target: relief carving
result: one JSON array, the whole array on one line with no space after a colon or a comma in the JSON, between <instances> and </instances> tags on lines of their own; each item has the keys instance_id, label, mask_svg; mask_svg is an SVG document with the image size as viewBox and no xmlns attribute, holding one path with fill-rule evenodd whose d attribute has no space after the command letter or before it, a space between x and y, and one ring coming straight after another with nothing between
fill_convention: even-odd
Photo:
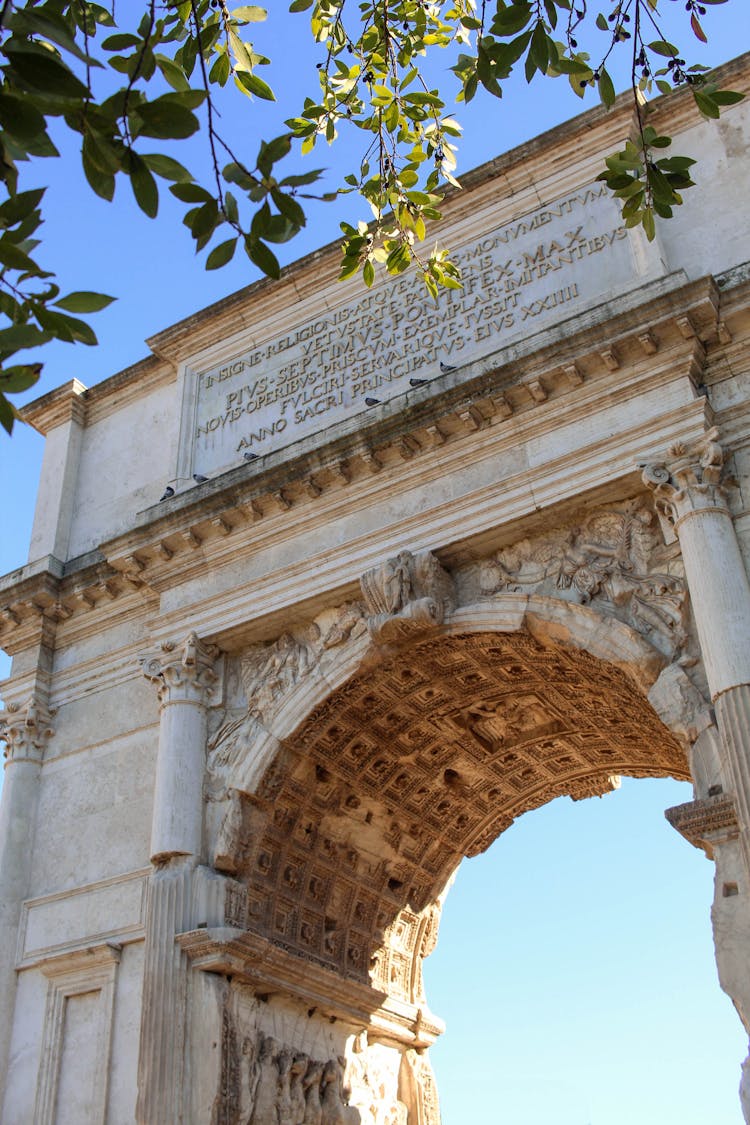
<instances>
[{"instance_id":1,"label":"relief carving","mask_svg":"<svg viewBox=\"0 0 750 1125\"><path fill-rule=\"evenodd\" d=\"M259 1033L243 1036L234 1023L229 1009L225 1007L224 1016L221 1086L213 1116L214 1125L360 1125L361 1118L357 1110L349 1104L350 1091L344 1084L343 1060L336 1058L316 1059L281 1042L276 1037ZM242 1041L241 1056L236 1047Z\"/></svg>"},{"instance_id":2,"label":"relief carving","mask_svg":"<svg viewBox=\"0 0 750 1125\"><path fill-rule=\"evenodd\" d=\"M501 551L480 565L480 592L486 597L502 592L547 593L585 604L595 602L598 608L619 618L645 636L660 650L672 656L686 644L686 593L684 581L676 575L652 571L651 558L659 543L652 512L637 499L616 509L596 512L573 527L559 528L543 536L523 540Z\"/></svg>"},{"instance_id":3,"label":"relief carving","mask_svg":"<svg viewBox=\"0 0 750 1125\"><path fill-rule=\"evenodd\" d=\"M369 615L367 625L373 640L378 644L395 643L409 636L440 625L455 604L455 592L452 578L429 551L414 555L408 551L402 551L395 558L389 559L364 573L360 581L366 609Z\"/></svg>"},{"instance_id":4,"label":"relief carving","mask_svg":"<svg viewBox=\"0 0 750 1125\"><path fill-rule=\"evenodd\" d=\"M240 675L242 687L247 703L246 711L223 722L208 743L211 771L235 764L256 732L259 723L264 723L280 698L303 679L315 665L316 659L313 643L320 633L314 625L307 633L312 634L299 640L290 632L283 633L271 644L254 646L242 656Z\"/></svg>"}]
</instances>

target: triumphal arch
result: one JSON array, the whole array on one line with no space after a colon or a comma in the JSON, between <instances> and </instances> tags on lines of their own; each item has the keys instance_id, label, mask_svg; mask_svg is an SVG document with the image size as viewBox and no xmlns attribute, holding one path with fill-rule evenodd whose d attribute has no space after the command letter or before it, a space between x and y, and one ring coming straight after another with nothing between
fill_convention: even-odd
<instances>
[{"instance_id":1,"label":"triumphal arch","mask_svg":"<svg viewBox=\"0 0 750 1125\"><path fill-rule=\"evenodd\" d=\"M588 114L469 174L449 206L442 237L458 250L465 286L433 303L411 277L380 280L371 291L337 280L338 250L332 246L158 334L145 360L88 390L74 380L25 409L47 442L29 563L0 582L0 643L14 658L2 718L7 757L1 821L0 1041L4 1123L128 1125L437 1125L440 1109L428 1051L442 1029L423 992L421 965L436 943L444 890L461 858L481 852L521 814L563 794L578 800L608 792L619 776L692 778L695 799L666 813L674 828L716 862L714 924L719 980L750 1027L750 587L750 225L746 205L750 112L742 103L708 124L680 93L659 107L683 151L701 156L701 184L652 243L625 227L596 174L631 127L629 102ZM750 57L725 67L724 86L749 88Z\"/></svg>"}]
</instances>

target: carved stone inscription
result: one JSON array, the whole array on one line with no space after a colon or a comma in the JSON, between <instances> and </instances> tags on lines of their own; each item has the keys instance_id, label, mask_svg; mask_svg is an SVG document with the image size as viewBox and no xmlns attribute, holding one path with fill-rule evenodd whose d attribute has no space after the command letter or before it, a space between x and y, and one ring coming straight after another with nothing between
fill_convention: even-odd
<instances>
[{"instance_id":1,"label":"carved stone inscription","mask_svg":"<svg viewBox=\"0 0 750 1125\"><path fill-rule=\"evenodd\" d=\"M262 341L234 359L197 374L192 429L193 452L192 467L206 473L241 461L244 453L266 454L367 408L365 397L388 399L409 390L409 377L430 378L440 375L441 365L458 366L591 304L620 284L630 286L647 272L602 185L594 184L488 233L456 253L463 274L464 290L443 292L436 306L414 276L390 280L352 303L331 310L272 339Z\"/></svg>"}]
</instances>

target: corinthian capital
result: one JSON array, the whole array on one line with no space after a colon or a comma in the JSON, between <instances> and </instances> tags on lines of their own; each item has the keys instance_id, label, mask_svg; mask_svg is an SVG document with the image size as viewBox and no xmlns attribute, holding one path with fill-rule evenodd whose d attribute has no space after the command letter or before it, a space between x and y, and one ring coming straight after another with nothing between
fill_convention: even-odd
<instances>
[{"instance_id":1,"label":"corinthian capital","mask_svg":"<svg viewBox=\"0 0 750 1125\"><path fill-rule=\"evenodd\" d=\"M0 715L0 741L5 741L6 745L4 756L7 762L29 761L41 762L47 740L53 732L50 722L53 713L31 696L24 704L10 703Z\"/></svg>"},{"instance_id":2,"label":"corinthian capital","mask_svg":"<svg viewBox=\"0 0 750 1125\"><path fill-rule=\"evenodd\" d=\"M141 663L143 674L156 685L161 704L176 702L193 702L206 705L209 694L217 679L214 663L220 651L216 646L204 644L195 633L191 633L181 645L174 642L165 642L160 645L158 653L154 656L142 658Z\"/></svg>"},{"instance_id":3,"label":"corinthian capital","mask_svg":"<svg viewBox=\"0 0 750 1125\"><path fill-rule=\"evenodd\" d=\"M691 513L712 508L726 510L725 495L720 483L724 457L722 447L717 443L718 429L712 428L699 439L685 443L678 442L670 447L665 461L646 465L643 469L642 478L645 484L653 490L657 509L672 523L676 524L685 516Z\"/></svg>"}]
</instances>

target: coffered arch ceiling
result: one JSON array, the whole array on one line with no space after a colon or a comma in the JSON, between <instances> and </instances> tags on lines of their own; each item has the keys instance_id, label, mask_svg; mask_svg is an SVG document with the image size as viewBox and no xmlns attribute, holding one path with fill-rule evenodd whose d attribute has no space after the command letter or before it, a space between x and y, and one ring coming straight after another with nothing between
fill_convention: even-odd
<instances>
[{"instance_id":1,"label":"coffered arch ceiling","mask_svg":"<svg viewBox=\"0 0 750 1125\"><path fill-rule=\"evenodd\" d=\"M576 799L607 793L615 775L689 778L685 752L626 672L582 650L539 643L528 632L430 635L372 668L363 668L316 707L285 742L246 809L243 852L236 872L248 890L248 929L290 953L414 1004L422 998L420 962L436 941L438 910L434 905L461 859L484 851L519 815L563 794Z\"/></svg>"}]
</instances>

